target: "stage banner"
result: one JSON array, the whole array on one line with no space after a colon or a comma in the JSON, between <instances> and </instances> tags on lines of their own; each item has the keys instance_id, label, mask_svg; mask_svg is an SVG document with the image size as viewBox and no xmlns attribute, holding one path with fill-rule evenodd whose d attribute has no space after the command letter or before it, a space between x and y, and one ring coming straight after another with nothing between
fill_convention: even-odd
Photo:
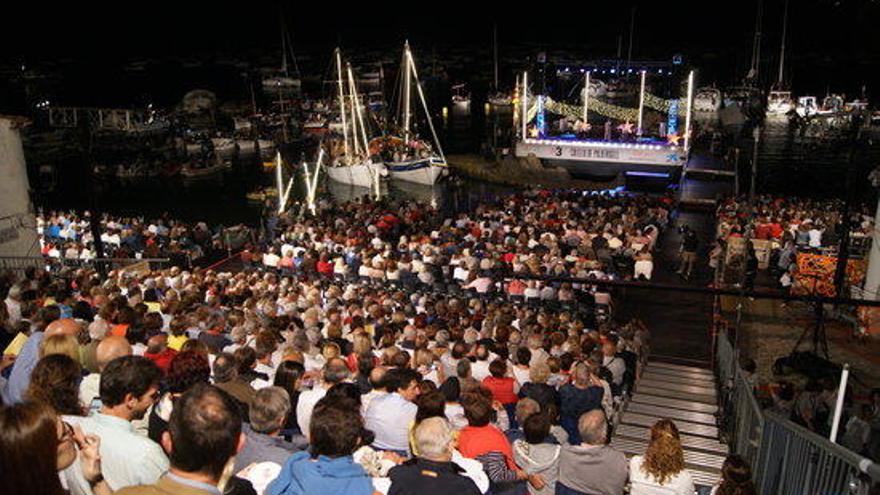
<instances>
[{"instance_id":1,"label":"stage banner","mask_svg":"<svg viewBox=\"0 0 880 495\"><path fill-rule=\"evenodd\" d=\"M835 297L834 276L838 261L837 257L806 253L797 253L797 269L791 289L792 295L820 295L826 297ZM863 282L867 269L867 262L863 259L849 259L847 265L845 282L851 286L858 286Z\"/></svg>"}]
</instances>

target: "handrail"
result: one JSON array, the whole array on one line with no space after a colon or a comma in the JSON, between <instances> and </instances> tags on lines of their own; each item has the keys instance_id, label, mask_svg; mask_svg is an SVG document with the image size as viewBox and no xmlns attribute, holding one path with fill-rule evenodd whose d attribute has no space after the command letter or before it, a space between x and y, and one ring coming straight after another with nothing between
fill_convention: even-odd
<instances>
[{"instance_id":1,"label":"handrail","mask_svg":"<svg viewBox=\"0 0 880 495\"><path fill-rule=\"evenodd\" d=\"M872 487L880 483L880 465L774 413L762 409L755 396L752 384L748 381L736 358L737 352L728 338L726 329L722 325L716 342L716 369L724 391L720 396L724 401L724 410L730 420L726 422L732 429L730 439L732 451L742 455L752 466L753 477L760 494L792 493L817 494L844 493L856 495L867 494Z\"/></svg>"}]
</instances>

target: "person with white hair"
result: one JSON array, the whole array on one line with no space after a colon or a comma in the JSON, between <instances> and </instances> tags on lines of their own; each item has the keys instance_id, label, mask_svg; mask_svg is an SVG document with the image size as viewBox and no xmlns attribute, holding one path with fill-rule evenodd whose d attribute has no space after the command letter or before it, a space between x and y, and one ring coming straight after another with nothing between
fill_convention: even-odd
<instances>
[{"instance_id":1,"label":"person with white hair","mask_svg":"<svg viewBox=\"0 0 880 495\"><path fill-rule=\"evenodd\" d=\"M6 306L8 315L8 321L11 327L17 325L20 320L21 322L21 286L17 284L11 287L8 291L7 296L4 302Z\"/></svg>"},{"instance_id":2,"label":"person with white hair","mask_svg":"<svg viewBox=\"0 0 880 495\"><path fill-rule=\"evenodd\" d=\"M453 430L445 419L438 417L431 417L420 422L414 431L414 444L420 455L393 468L389 471L391 485L388 493L398 495L430 495L437 494L478 495L482 493L472 479L462 474L464 470L452 461L454 445Z\"/></svg>"},{"instance_id":3,"label":"person with white hair","mask_svg":"<svg viewBox=\"0 0 880 495\"><path fill-rule=\"evenodd\" d=\"M243 432L247 440L244 447L235 458L234 472L239 472L253 463L266 462L273 462L282 467L291 455L299 451L304 445L303 437L298 437L298 444L285 441L281 432L291 408L291 402L288 393L282 387L270 386L257 391L250 405L248 413L250 422L243 425Z\"/></svg>"}]
</instances>

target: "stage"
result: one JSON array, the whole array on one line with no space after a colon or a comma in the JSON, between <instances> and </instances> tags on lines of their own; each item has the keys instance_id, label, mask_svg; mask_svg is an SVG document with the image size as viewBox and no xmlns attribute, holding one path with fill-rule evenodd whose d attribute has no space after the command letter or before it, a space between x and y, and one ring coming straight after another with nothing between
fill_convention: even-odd
<instances>
[{"instance_id":1,"label":"stage","mask_svg":"<svg viewBox=\"0 0 880 495\"><path fill-rule=\"evenodd\" d=\"M671 80L673 72L645 64L624 67L626 75L618 74L623 68L618 61L612 68L597 63L571 71L567 66L562 73L570 76L567 85L560 83L553 94L533 92L527 71L518 80L514 101L518 132L514 155L520 158L535 156L547 165L564 168L574 177L588 177L639 176L634 180L668 183L678 179L689 157L694 80L694 71L688 71L685 80ZM549 85L542 83L535 86L546 90ZM579 93L581 97L572 101L571 96Z\"/></svg>"},{"instance_id":2,"label":"stage","mask_svg":"<svg viewBox=\"0 0 880 495\"><path fill-rule=\"evenodd\" d=\"M547 139L537 139L527 138L516 143L515 153L517 157L527 157L533 155L550 165L559 166L567 170L575 177L611 177L623 172L657 173L666 174L671 178L678 174L687 159L686 151L682 146L672 145L662 141L648 140L637 142L624 142L551 138Z\"/></svg>"}]
</instances>

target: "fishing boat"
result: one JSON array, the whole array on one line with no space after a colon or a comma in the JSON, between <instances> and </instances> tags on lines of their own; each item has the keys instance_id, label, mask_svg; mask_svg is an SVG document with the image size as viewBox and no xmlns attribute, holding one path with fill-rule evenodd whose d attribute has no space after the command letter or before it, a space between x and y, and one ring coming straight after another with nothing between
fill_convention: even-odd
<instances>
[{"instance_id":1,"label":"fishing boat","mask_svg":"<svg viewBox=\"0 0 880 495\"><path fill-rule=\"evenodd\" d=\"M350 65L343 71L341 51L338 47L335 52L339 106L339 113L343 140L340 147L336 141L330 141L329 163L323 163L324 171L331 180L346 184L374 189L378 189L379 179L388 174L384 164L371 160L365 123L362 111L362 107Z\"/></svg>"},{"instance_id":2,"label":"fishing boat","mask_svg":"<svg viewBox=\"0 0 880 495\"><path fill-rule=\"evenodd\" d=\"M723 99L721 91L714 87L705 87L697 90L693 99L693 111L701 113L713 113L718 112L721 107Z\"/></svg>"},{"instance_id":3,"label":"fishing boat","mask_svg":"<svg viewBox=\"0 0 880 495\"><path fill-rule=\"evenodd\" d=\"M386 158L391 157L385 163L393 179L428 185L433 185L442 176L448 174L448 166L433 125L430 112L427 105L408 41L404 47L401 68L401 99L402 107L398 123L402 131L402 136L390 142L388 147L383 141L379 150ZM412 108L413 86L421 104L433 139L433 144L422 140L412 131Z\"/></svg>"}]
</instances>

